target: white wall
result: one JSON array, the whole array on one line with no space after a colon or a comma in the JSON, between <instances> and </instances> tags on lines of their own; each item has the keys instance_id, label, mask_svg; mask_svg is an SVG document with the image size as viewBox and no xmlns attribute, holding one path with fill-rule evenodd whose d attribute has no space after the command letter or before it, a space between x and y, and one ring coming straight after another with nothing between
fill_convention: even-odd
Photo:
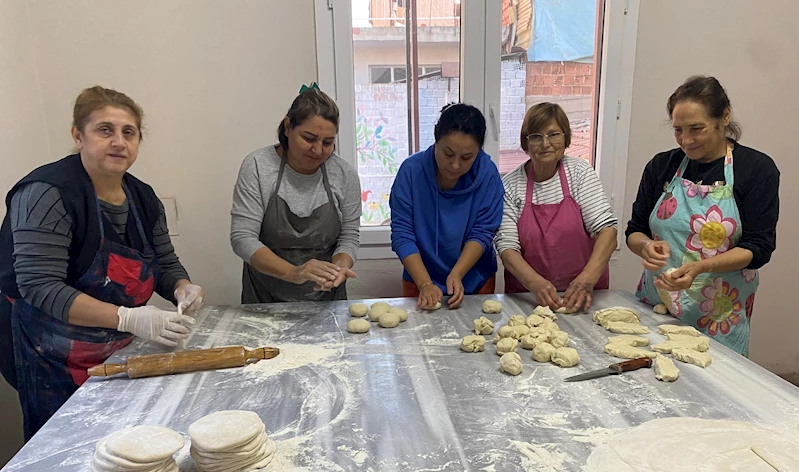
<instances>
[{"instance_id":1,"label":"white wall","mask_svg":"<svg viewBox=\"0 0 799 472\"><path fill-rule=\"evenodd\" d=\"M0 146L3 150L0 192L4 196L13 183L37 166L69 154L72 145L69 133L73 101L82 88L98 83L127 93L144 108L146 130L138 161L130 172L152 185L160 196L177 198L180 236L173 238L178 253L193 279L205 288L211 303L227 304L239 301L241 262L231 251L228 239L232 190L240 163L248 152L276 141L275 130L302 84L316 80L316 67L313 0L272 1L238 0L234 3L190 0L111 2L101 0L41 1L0 0ZM21 445L17 399L6 384L0 386L0 414L8 427L0 428L0 465Z\"/></svg>"},{"instance_id":2,"label":"white wall","mask_svg":"<svg viewBox=\"0 0 799 472\"><path fill-rule=\"evenodd\" d=\"M791 0L774 0L758 6L747 0L641 0L634 81L624 221L628 221L630 210L644 166L657 152L675 147L665 110L666 99L691 74L715 75L725 87L732 102L734 114L743 126L742 144L761 150L774 159L782 174L780 193L782 206L778 231L777 249L770 263L761 272L761 284L756 299L752 322L751 359L776 373L799 372L799 318L792 307L799 256L792 241L799 233L799 217L793 207L798 198L799 162L795 157L796 111L799 107L799 98L794 87L799 71L796 50L799 39L795 20L799 14L799 3ZM632 290L638 280L640 263L626 248L614 266L614 287Z\"/></svg>"}]
</instances>

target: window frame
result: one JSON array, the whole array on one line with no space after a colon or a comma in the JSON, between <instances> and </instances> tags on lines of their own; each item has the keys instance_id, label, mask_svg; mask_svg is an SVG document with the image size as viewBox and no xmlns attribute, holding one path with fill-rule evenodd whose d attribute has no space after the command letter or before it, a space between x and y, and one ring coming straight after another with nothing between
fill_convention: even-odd
<instances>
[{"instance_id":1,"label":"window frame","mask_svg":"<svg viewBox=\"0 0 799 472\"><path fill-rule=\"evenodd\" d=\"M640 0L606 0L604 8L602 50L599 72L596 150L594 164L614 213L620 222L618 247L623 247L623 222L632 90ZM496 164L499 156L499 129L501 70L501 2L494 0L465 0L461 4L460 100L478 107L486 117L488 125L485 148ZM354 74L354 59L352 29L352 0L314 0L316 35L317 81L320 87L337 101L340 111L340 126L337 145L338 154L357 168L355 133ZM361 226L359 259L383 259L396 257L390 247L390 226Z\"/></svg>"}]
</instances>

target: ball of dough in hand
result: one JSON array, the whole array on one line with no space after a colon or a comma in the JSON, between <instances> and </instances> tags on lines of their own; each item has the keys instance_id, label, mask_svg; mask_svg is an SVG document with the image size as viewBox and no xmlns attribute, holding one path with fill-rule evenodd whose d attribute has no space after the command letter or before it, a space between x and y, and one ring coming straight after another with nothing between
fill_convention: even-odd
<instances>
[{"instance_id":1,"label":"ball of dough in hand","mask_svg":"<svg viewBox=\"0 0 799 472\"><path fill-rule=\"evenodd\" d=\"M441 302L436 302L436 304L431 307L426 308L426 310L430 311L434 311L440 309L441 307Z\"/></svg>"},{"instance_id":2,"label":"ball of dough in hand","mask_svg":"<svg viewBox=\"0 0 799 472\"><path fill-rule=\"evenodd\" d=\"M379 316L379 323L381 327L386 328L392 328L397 326L400 322L400 318L398 314L389 311Z\"/></svg>"},{"instance_id":3,"label":"ball of dough in hand","mask_svg":"<svg viewBox=\"0 0 799 472\"><path fill-rule=\"evenodd\" d=\"M580 359L578 352L574 348L562 347L556 349L554 353L552 353L551 357L551 361L557 365L564 367L572 367L578 364Z\"/></svg>"},{"instance_id":4,"label":"ball of dough in hand","mask_svg":"<svg viewBox=\"0 0 799 472\"><path fill-rule=\"evenodd\" d=\"M484 337L479 335L466 335L462 340L460 345L460 349L465 352L479 352L484 351L485 347L486 341Z\"/></svg>"},{"instance_id":5,"label":"ball of dough in hand","mask_svg":"<svg viewBox=\"0 0 799 472\"><path fill-rule=\"evenodd\" d=\"M399 320L400 322L404 322L408 319L408 314L406 310L398 308L392 307L386 312L389 313L394 313L398 315L399 316Z\"/></svg>"},{"instance_id":6,"label":"ball of dough in hand","mask_svg":"<svg viewBox=\"0 0 799 472\"><path fill-rule=\"evenodd\" d=\"M511 375L520 375L522 368L521 357L515 352L510 352L501 356L500 361L500 370Z\"/></svg>"},{"instance_id":7,"label":"ball of dough in hand","mask_svg":"<svg viewBox=\"0 0 799 472\"><path fill-rule=\"evenodd\" d=\"M361 318L362 319L356 319L350 320L347 324L347 331L351 333L365 333L369 331L370 327L370 323L366 320Z\"/></svg>"},{"instance_id":8,"label":"ball of dough in hand","mask_svg":"<svg viewBox=\"0 0 799 472\"><path fill-rule=\"evenodd\" d=\"M658 304L653 307L653 311L657 314L659 314L663 315L668 314L668 310L666 306L667 305L660 303L662 304Z\"/></svg>"},{"instance_id":9,"label":"ball of dough in hand","mask_svg":"<svg viewBox=\"0 0 799 472\"><path fill-rule=\"evenodd\" d=\"M391 307L387 303L378 302L380 303L373 304L369 311L368 315L370 320L375 322L379 320L380 316L389 311Z\"/></svg>"},{"instance_id":10,"label":"ball of dough in hand","mask_svg":"<svg viewBox=\"0 0 799 472\"><path fill-rule=\"evenodd\" d=\"M484 313L491 314L501 313L501 302L494 300L486 300L483 304L482 309Z\"/></svg>"},{"instance_id":11,"label":"ball of dough in hand","mask_svg":"<svg viewBox=\"0 0 799 472\"><path fill-rule=\"evenodd\" d=\"M349 312L351 316L356 317L363 317L367 315L369 311L369 307L365 304L361 303L356 303L349 306Z\"/></svg>"},{"instance_id":12,"label":"ball of dough in hand","mask_svg":"<svg viewBox=\"0 0 799 472\"><path fill-rule=\"evenodd\" d=\"M518 347L518 340L511 338L501 338L497 344L497 354L501 355L505 354L509 352L515 352Z\"/></svg>"}]
</instances>

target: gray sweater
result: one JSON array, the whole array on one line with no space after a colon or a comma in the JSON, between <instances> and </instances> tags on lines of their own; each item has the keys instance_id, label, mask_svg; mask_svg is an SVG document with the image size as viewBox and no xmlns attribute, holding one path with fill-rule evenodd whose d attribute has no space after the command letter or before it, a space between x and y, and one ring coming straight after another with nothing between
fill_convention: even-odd
<instances>
[{"instance_id":1,"label":"gray sweater","mask_svg":"<svg viewBox=\"0 0 799 472\"><path fill-rule=\"evenodd\" d=\"M252 152L243 161L234 190L232 207L230 240L234 252L248 263L256 251L264 246L259 237L262 223L268 203L276 185L281 159L273 145ZM356 169L349 163L334 153L326 162L325 166L334 200L333 204L341 221L341 229L333 255L343 253L348 255L355 261L358 248L361 210L360 180ZM292 213L300 217L309 217L314 210L328 202L328 197L324 187L321 169L310 175L300 174L286 165L278 194L288 205Z\"/></svg>"}]
</instances>

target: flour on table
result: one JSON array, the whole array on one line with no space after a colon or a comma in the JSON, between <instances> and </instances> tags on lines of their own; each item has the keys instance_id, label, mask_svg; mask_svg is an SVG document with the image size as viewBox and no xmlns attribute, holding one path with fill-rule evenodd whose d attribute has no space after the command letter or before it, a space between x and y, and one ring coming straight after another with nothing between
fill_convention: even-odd
<instances>
[{"instance_id":1,"label":"flour on table","mask_svg":"<svg viewBox=\"0 0 799 472\"><path fill-rule=\"evenodd\" d=\"M312 364L320 364L332 357L337 357L342 353L337 349L324 347L316 345L294 344L282 344L277 346L281 351L279 355L272 359L267 359L245 366L244 371L250 373L256 373L260 375L274 375L283 371L300 367Z\"/></svg>"}]
</instances>

